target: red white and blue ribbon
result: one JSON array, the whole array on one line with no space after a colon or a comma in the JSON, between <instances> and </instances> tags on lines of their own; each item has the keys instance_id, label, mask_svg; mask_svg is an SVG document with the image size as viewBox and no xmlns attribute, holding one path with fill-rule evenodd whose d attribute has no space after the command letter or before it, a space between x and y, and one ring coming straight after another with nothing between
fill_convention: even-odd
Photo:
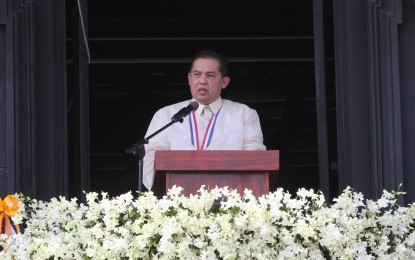
<instances>
[{"instance_id":1,"label":"red white and blue ribbon","mask_svg":"<svg viewBox=\"0 0 415 260\"><path fill-rule=\"evenodd\" d=\"M206 150L206 149L209 145L213 135L216 122L217 118L219 114L220 110L215 114L212 114L212 116L209 122L204 135L203 137L202 144L199 143L199 133L197 125L197 121L195 112L193 111L191 116L189 116L189 121L191 137L191 141L194 147L198 150Z\"/></svg>"}]
</instances>

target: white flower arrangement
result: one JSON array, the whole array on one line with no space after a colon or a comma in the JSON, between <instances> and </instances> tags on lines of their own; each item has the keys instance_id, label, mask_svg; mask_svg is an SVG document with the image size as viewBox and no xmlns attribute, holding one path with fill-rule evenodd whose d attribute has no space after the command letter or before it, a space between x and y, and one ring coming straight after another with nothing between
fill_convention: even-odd
<instances>
[{"instance_id":1,"label":"white flower arrangement","mask_svg":"<svg viewBox=\"0 0 415 260\"><path fill-rule=\"evenodd\" d=\"M246 189L243 196L228 188L215 188L208 191L203 185L196 196L183 197L181 187L173 187L163 199L158 200L150 191L135 197L130 192L111 199L105 192L100 194L93 192L86 194L87 205L78 204L76 199L68 200L63 197L46 202L35 200L26 203L26 211L15 219L26 218L24 232L10 236L0 235L0 259L375 259L415 259L415 203L404 208L396 204L396 198L401 192L384 192L379 201L365 200L361 194L348 187L329 207L322 193L304 189L298 190L295 198L282 189L257 198L252 195L252 191Z\"/></svg>"}]
</instances>

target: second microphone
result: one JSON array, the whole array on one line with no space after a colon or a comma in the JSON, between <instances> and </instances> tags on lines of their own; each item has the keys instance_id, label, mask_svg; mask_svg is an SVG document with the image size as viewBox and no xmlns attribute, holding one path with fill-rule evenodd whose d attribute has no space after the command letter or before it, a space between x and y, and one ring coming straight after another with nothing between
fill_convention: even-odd
<instances>
[{"instance_id":1,"label":"second microphone","mask_svg":"<svg viewBox=\"0 0 415 260\"><path fill-rule=\"evenodd\" d=\"M198 102L194 101L191 101L188 106L181 109L174 115L173 116L171 119L173 122L177 122L178 121L182 122L182 119L188 115L193 111L197 110L199 106Z\"/></svg>"}]
</instances>

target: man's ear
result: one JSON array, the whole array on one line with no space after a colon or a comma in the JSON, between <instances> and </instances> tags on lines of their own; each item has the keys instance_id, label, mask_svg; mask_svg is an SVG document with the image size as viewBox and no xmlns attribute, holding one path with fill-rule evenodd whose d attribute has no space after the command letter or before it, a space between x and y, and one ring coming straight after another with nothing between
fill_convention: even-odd
<instances>
[{"instance_id":1,"label":"man's ear","mask_svg":"<svg viewBox=\"0 0 415 260\"><path fill-rule=\"evenodd\" d=\"M223 76L222 83L222 89L225 89L228 85L230 82L230 78L229 76L225 76L224 78Z\"/></svg>"}]
</instances>

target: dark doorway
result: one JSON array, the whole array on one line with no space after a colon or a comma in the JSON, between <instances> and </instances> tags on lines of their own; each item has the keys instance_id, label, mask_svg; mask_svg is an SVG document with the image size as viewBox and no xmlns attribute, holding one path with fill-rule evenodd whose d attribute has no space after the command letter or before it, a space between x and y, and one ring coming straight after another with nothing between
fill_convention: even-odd
<instances>
[{"instance_id":1,"label":"dark doorway","mask_svg":"<svg viewBox=\"0 0 415 260\"><path fill-rule=\"evenodd\" d=\"M247 104L259 112L267 149L280 149L281 169L277 185L292 192L301 187L318 189L319 183L314 56L313 17L312 1L281 1L276 8L271 3L263 4L217 2L199 2L123 1L116 4L112 1L90 0L88 4L89 44L91 55L89 70L90 87L91 189L95 191L105 191L115 195L137 189L137 175L136 158L125 154L126 148L143 137L154 112L163 106L190 98L186 77L190 59L197 51L207 48L216 50L229 58L231 81L230 87L224 92L224 97Z\"/></svg>"}]
</instances>

